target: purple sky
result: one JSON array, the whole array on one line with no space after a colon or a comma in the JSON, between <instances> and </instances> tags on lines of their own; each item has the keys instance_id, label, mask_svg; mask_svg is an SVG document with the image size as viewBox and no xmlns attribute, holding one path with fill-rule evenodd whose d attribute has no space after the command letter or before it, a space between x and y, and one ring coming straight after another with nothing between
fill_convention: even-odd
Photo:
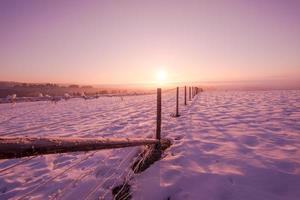
<instances>
[{"instance_id":1,"label":"purple sky","mask_svg":"<svg viewBox=\"0 0 300 200\"><path fill-rule=\"evenodd\" d=\"M151 83L155 78L155 72L159 69L164 69L168 75L168 81L229 81L275 79L295 79L300 78L300 0L218 0L194 1L182 0L120 1L102 0L97 1L29 0L0 0L0 80L24 81L29 82L48 82L94 84Z\"/></svg>"}]
</instances>

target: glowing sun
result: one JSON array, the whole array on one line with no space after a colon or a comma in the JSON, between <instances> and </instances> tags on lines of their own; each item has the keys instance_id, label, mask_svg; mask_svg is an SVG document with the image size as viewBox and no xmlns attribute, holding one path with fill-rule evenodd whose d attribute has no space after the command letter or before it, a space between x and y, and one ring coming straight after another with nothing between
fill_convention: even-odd
<instances>
[{"instance_id":1,"label":"glowing sun","mask_svg":"<svg viewBox=\"0 0 300 200\"><path fill-rule=\"evenodd\" d=\"M166 82L167 78L167 74L165 70L160 69L160 71L159 69L156 73L156 80L158 84L164 84Z\"/></svg>"}]
</instances>

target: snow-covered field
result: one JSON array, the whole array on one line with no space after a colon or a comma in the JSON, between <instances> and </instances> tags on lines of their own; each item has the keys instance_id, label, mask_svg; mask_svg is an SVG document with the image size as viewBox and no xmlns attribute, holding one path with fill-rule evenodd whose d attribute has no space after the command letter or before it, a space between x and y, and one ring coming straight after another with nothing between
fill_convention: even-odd
<instances>
[{"instance_id":1,"label":"snow-covered field","mask_svg":"<svg viewBox=\"0 0 300 200\"><path fill-rule=\"evenodd\" d=\"M246 199L299 200L300 194L300 91L204 92L195 97L192 102L188 102L188 106L183 106L182 95L180 101L180 111L181 115L178 119L170 117L170 113L175 112L175 91L163 94L163 114L162 135L173 140L173 145L166 151L163 159L157 162L144 172L135 176L131 181L133 199L200 199L207 200ZM144 96L129 96L122 99L118 97L107 97L91 100L73 99L55 104L48 102L40 102L9 104L0 104L0 136L19 136L102 137L107 138L118 137L153 137L155 132L156 104L156 95L146 95ZM111 187L121 183L124 177L130 173L130 165L139 151L139 147L132 148L41 156L9 160L0 160L0 199L96 199L100 197L111 199Z\"/></svg>"}]
</instances>

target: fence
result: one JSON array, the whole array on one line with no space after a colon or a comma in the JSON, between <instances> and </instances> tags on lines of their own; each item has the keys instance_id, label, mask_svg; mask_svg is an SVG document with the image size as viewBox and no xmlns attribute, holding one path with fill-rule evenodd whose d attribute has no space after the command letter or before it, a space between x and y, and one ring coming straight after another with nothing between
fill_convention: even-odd
<instances>
[{"instance_id":1,"label":"fence","mask_svg":"<svg viewBox=\"0 0 300 200\"><path fill-rule=\"evenodd\" d=\"M90 151L104 149L110 149L146 145L153 147L151 153L147 158L142 156L138 161L137 159L134 169L129 172L133 173L142 168L140 164L141 163L153 162L153 157L151 154L159 153L159 156L155 158L156 160L160 158L160 148L169 144L169 141L161 136L162 112L162 88L157 88L156 127L156 131L155 138L151 139L147 138L140 139L140 138L109 139L81 138L54 138L44 137L40 138L34 137L2 137L10 135L10 133L15 133L14 131L1 135L0 140L0 159L7 159L24 157L29 156L34 156L27 159L29 161L38 155L62 153L78 151ZM188 95L187 92L187 88L185 85L184 90L184 105L187 106L187 94L190 102L202 89L197 87L188 87ZM179 87L172 89L166 91L169 92L176 90L175 114L171 117L180 117L179 108ZM18 164L14 164L4 169L0 170L1 173L17 166L23 163L21 162ZM116 193L115 197L124 193L120 190ZM131 176L126 176L128 180ZM125 187L123 183L123 191Z\"/></svg>"}]
</instances>

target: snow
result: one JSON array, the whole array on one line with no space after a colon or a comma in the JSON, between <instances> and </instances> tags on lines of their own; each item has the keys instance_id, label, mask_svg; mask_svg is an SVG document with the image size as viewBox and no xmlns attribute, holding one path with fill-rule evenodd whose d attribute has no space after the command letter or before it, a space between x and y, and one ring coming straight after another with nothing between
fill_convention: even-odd
<instances>
[{"instance_id":1,"label":"snow","mask_svg":"<svg viewBox=\"0 0 300 200\"><path fill-rule=\"evenodd\" d=\"M156 95L137 96L111 97L102 97L86 101L82 99L71 99L67 101L63 100L55 104L51 102L28 102L12 104L0 104L0 136L4 137L13 136L49 137L118 138L143 138L148 137L152 138L155 132L156 106ZM84 153L73 153L7 160L0 160L0 199L6 199L10 198L15 199L23 198L46 199L70 199L74 198L85 199L83 198L92 199L103 195L106 199L111 199L111 188L116 185L122 183L124 177L129 173L130 165L135 157L139 152L139 147L121 149L106 150ZM168 93L163 95L166 102L174 102L175 95ZM166 109L165 114L167 118L169 114Z\"/></svg>"},{"instance_id":2,"label":"snow","mask_svg":"<svg viewBox=\"0 0 300 200\"><path fill-rule=\"evenodd\" d=\"M182 89L180 103L180 117L174 118L169 115L175 112L175 90L163 94L163 104L162 136L173 140L173 144L165 153L162 160L153 164L149 169L131 179L133 199L146 199L244 199L299 199L300 193L300 91L275 91L204 92L195 97L187 106L183 106ZM69 137L124 138L151 138L155 133L156 105L156 95L145 95L143 96L104 97L87 101L80 99L62 100L56 104L49 102L28 102L12 104L0 104L0 136ZM0 199L94 199L100 197L111 199L111 188L121 182L130 171L130 165L141 147L129 148L40 156L8 160L0 160Z\"/></svg>"},{"instance_id":3,"label":"snow","mask_svg":"<svg viewBox=\"0 0 300 200\"><path fill-rule=\"evenodd\" d=\"M174 143L166 152L164 158L143 173L137 176L132 182L134 189L133 195L137 199L173 199L234 200L248 199L253 200L283 200L298 200L300 195L300 91L260 91L258 92L206 92L199 95L194 100L182 113L181 117L173 120L173 124L168 125L164 130L170 138L175 138Z\"/></svg>"}]
</instances>

